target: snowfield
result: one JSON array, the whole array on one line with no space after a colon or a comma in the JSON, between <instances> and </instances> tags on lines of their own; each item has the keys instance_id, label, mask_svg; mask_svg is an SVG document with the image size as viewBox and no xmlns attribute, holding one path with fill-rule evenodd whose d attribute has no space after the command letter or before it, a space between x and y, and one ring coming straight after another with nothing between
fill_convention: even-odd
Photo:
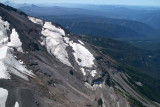
<instances>
[{"instance_id":1,"label":"snowfield","mask_svg":"<svg viewBox=\"0 0 160 107\"><path fill-rule=\"evenodd\" d=\"M41 19L37 19L33 17L28 17L29 20L36 24L42 25L43 27L43 21Z\"/></svg>"},{"instance_id":2,"label":"snowfield","mask_svg":"<svg viewBox=\"0 0 160 107\"><path fill-rule=\"evenodd\" d=\"M19 36L15 29L12 29L12 32L10 36L11 42L8 43L8 46L11 47L18 49L17 50L17 51L22 52L23 52L23 50L21 46L22 46L22 42L20 41Z\"/></svg>"},{"instance_id":3,"label":"snowfield","mask_svg":"<svg viewBox=\"0 0 160 107\"><path fill-rule=\"evenodd\" d=\"M0 57L0 61L4 58L5 58L7 53L8 47L6 46L4 46L0 48L0 54L1 52Z\"/></svg>"},{"instance_id":4,"label":"snowfield","mask_svg":"<svg viewBox=\"0 0 160 107\"><path fill-rule=\"evenodd\" d=\"M4 42L0 42L0 79L9 79L11 78L10 73L15 75L18 76L23 79L28 80L28 76L29 76L33 77L34 75L33 73L25 68L25 66L23 66L21 62L19 62L13 54L14 49L12 48L16 48L18 52L23 52L23 50L21 46L22 46L22 42L20 41L19 36L15 29L12 29L12 34L11 32L10 39L12 41L8 42L7 30L9 30L9 23L5 21L2 20L0 16L0 39Z\"/></svg>"},{"instance_id":5,"label":"snowfield","mask_svg":"<svg viewBox=\"0 0 160 107\"><path fill-rule=\"evenodd\" d=\"M62 35L65 36L65 31L59 27L58 29L56 26L52 25L52 23L50 22L45 22L44 26L43 27L50 30L54 32L56 32L60 34L62 37Z\"/></svg>"},{"instance_id":6,"label":"snowfield","mask_svg":"<svg viewBox=\"0 0 160 107\"><path fill-rule=\"evenodd\" d=\"M3 45L7 40L8 42L7 29L8 31L10 26L9 23L7 21L3 21L1 17L0 15L0 47L2 43Z\"/></svg>"},{"instance_id":7,"label":"snowfield","mask_svg":"<svg viewBox=\"0 0 160 107\"><path fill-rule=\"evenodd\" d=\"M73 51L73 53L72 53L75 59L75 60L80 67L80 70L85 77L86 75L86 71L90 72L89 73L92 77L96 76L97 73L96 70L88 70L91 68L96 67L94 63L95 58L94 57L87 48L84 47L84 43L80 40L77 41L80 43L77 43L72 40L70 40L69 36L66 36L65 31L59 27L54 26L51 22L45 22L42 29L41 34L44 36L40 37L42 41L43 42L40 42L41 45L46 47L46 48L48 52L49 53L54 56L65 65L73 67L73 66L70 61L67 50L66 50L68 46L72 47ZM37 23L38 25L39 21L38 21L34 18L29 17L29 18L33 23ZM84 68L87 68L87 71L86 69Z\"/></svg>"},{"instance_id":8,"label":"snowfield","mask_svg":"<svg viewBox=\"0 0 160 107\"><path fill-rule=\"evenodd\" d=\"M90 75L93 77L95 77L97 73L96 70L91 70L88 68L93 68L95 66L94 61L95 60L94 56L90 53L88 49L85 48L85 47L78 43L73 43L75 42L71 41L69 42L69 46L71 46L74 52L73 53L74 56L77 63L81 68L80 69L83 75L86 76L86 71L90 72ZM89 69L86 69L87 68Z\"/></svg>"},{"instance_id":9,"label":"snowfield","mask_svg":"<svg viewBox=\"0 0 160 107\"><path fill-rule=\"evenodd\" d=\"M65 44L62 36L63 35L64 37L65 33L64 30L60 28L58 28L51 24L53 23L50 22L46 22L43 24L45 25L41 24L43 26L41 34L45 36L40 38L42 39L42 42L40 42L41 45L46 47L46 48L48 52L49 53L54 56L58 59L64 64L72 67L71 63L69 61L68 52L67 54L66 47L67 47L66 42ZM30 21L31 20L34 23L39 24L40 19L37 19L32 17L28 17ZM42 21L40 22L42 23Z\"/></svg>"},{"instance_id":10,"label":"snowfield","mask_svg":"<svg viewBox=\"0 0 160 107\"><path fill-rule=\"evenodd\" d=\"M7 71L7 67L5 65L1 60L0 62L0 79L10 79L10 76Z\"/></svg>"},{"instance_id":11,"label":"snowfield","mask_svg":"<svg viewBox=\"0 0 160 107\"><path fill-rule=\"evenodd\" d=\"M81 44L75 43L73 42L74 41L70 42L70 45L74 51L73 54L77 63L81 66L84 67L88 67L89 68L94 66L94 60L95 60L94 56L90 53L88 49L87 49L83 46Z\"/></svg>"},{"instance_id":12,"label":"snowfield","mask_svg":"<svg viewBox=\"0 0 160 107\"><path fill-rule=\"evenodd\" d=\"M41 33L46 37L43 39L43 43L44 42L48 52L53 55L63 63L67 65L72 67L71 63L69 61L68 52L67 54L66 48L67 48L66 44L63 39L62 35L64 34L64 30L63 32L62 29L59 29L52 25L50 24L52 23L47 22L44 24L44 28L43 28Z\"/></svg>"},{"instance_id":13,"label":"snowfield","mask_svg":"<svg viewBox=\"0 0 160 107\"><path fill-rule=\"evenodd\" d=\"M0 107L5 107L5 105L8 95L8 90L1 88L0 89Z\"/></svg>"},{"instance_id":14,"label":"snowfield","mask_svg":"<svg viewBox=\"0 0 160 107\"><path fill-rule=\"evenodd\" d=\"M42 43L45 43L45 45L49 53L53 55L63 63L69 66L73 66L72 65L69 61L69 57L66 48L68 47L66 46L71 46L74 52L73 53L74 56L77 63L81 67L80 69L84 76L86 76L86 73L84 68L83 67L91 68L94 67L94 60L95 60L94 56L90 53L88 49L87 49L81 44L85 45L84 44L82 41L78 40L80 43L76 43L72 41L70 41L69 37L66 36L64 30L60 29L62 28L57 28L50 22L45 22L45 23L42 30L42 34L46 37ZM92 71L90 71L93 78L96 74L96 70Z\"/></svg>"}]
</instances>

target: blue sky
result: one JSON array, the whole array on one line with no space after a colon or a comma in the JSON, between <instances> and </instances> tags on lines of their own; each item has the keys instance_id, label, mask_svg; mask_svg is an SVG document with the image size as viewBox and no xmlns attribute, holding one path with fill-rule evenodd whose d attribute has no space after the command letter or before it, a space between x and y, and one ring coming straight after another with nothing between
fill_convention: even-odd
<instances>
[{"instance_id":1,"label":"blue sky","mask_svg":"<svg viewBox=\"0 0 160 107\"><path fill-rule=\"evenodd\" d=\"M142 5L149 6L147 5L152 6L160 6L160 0L10 0L10 1L22 3L79 3L83 4L81 3L86 4L113 4L128 5ZM6 1L8 0L0 0L1 1L3 2Z\"/></svg>"}]
</instances>

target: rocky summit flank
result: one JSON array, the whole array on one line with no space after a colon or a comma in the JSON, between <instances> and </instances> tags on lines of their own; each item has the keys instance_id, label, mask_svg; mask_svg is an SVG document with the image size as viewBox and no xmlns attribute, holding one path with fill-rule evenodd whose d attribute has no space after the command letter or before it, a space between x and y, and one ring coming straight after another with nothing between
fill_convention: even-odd
<instances>
[{"instance_id":1,"label":"rocky summit flank","mask_svg":"<svg viewBox=\"0 0 160 107\"><path fill-rule=\"evenodd\" d=\"M116 61L104 54L98 51L98 49L90 44L83 41L79 36L74 34L57 24L46 21L29 16L22 12L11 7L0 4L0 107L133 107L146 106L151 107L158 106L158 103L152 101L146 97L134 88L132 78L120 69ZM143 88L143 84L137 81L136 83Z\"/></svg>"}]
</instances>

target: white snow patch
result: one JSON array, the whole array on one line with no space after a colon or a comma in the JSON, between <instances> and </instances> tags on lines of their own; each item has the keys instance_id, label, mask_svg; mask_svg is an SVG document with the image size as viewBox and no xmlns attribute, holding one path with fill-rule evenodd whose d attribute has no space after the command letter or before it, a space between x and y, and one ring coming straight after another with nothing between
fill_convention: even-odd
<instances>
[{"instance_id":1,"label":"white snow patch","mask_svg":"<svg viewBox=\"0 0 160 107\"><path fill-rule=\"evenodd\" d=\"M32 76L33 78L34 74L30 71L28 70L22 65L20 64L22 63L17 61L15 56L13 54L13 50L14 52L13 48L17 48L17 50L22 52L21 44L22 46L22 44L19 38L19 36L15 29L12 29L11 40L12 41L8 43L7 38L8 37L7 34L7 30L9 30L9 23L2 20L0 16L0 40L6 41L4 42L0 42L0 79L10 79L10 73L18 76L22 78L23 79L28 80L28 76Z\"/></svg>"},{"instance_id":2,"label":"white snow patch","mask_svg":"<svg viewBox=\"0 0 160 107\"><path fill-rule=\"evenodd\" d=\"M92 87L95 89L99 87L102 88L102 84L94 84Z\"/></svg>"},{"instance_id":3,"label":"white snow patch","mask_svg":"<svg viewBox=\"0 0 160 107\"><path fill-rule=\"evenodd\" d=\"M10 79L10 74L8 73L11 73L20 77L23 79L28 80L28 77L26 76L30 76L33 77L34 75L31 71L27 70L22 64L22 60L21 62L17 61L10 51L12 51L8 49L5 54L6 54L5 57L1 58L0 61L0 78L3 79ZM0 52L1 54L1 50Z\"/></svg>"},{"instance_id":4,"label":"white snow patch","mask_svg":"<svg viewBox=\"0 0 160 107\"><path fill-rule=\"evenodd\" d=\"M141 82L134 82L139 86L143 86Z\"/></svg>"},{"instance_id":5,"label":"white snow patch","mask_svg":"<svg viewBox=\"0 0 160 107\"><path fill-rule=\"evenodd\" d=\"M18 60L18 61L22 66L24 64L22 60Z\"/></svg>"},{"instance_id":6,"label":"white snow patch","mask_svg":"<svg viewBox=\"0 0 160 107\"><path fill-rule=\"evenodd\" d=\"M41 37L40 36L41 40L41 42L39 39L39 43L43 46L45 46L45 38Z\"/></svg>"},{"instance_id":7,"label":"white snow patch","mask_svg":"<svg viewBox=\"0 0 160 107\"><path fill-rule=\"evenodd\" d=\"M88 49L87 49L83 46L81 46L85 43L81 42L83 41L77 40L81 43L75 43L68 38L65 34L65 31L59 27L59 28L51 24L53 23L49 22L45 22L45 23L42 29L42 30L41 34L45 36L40 38L44 41L40 42L42 46L45 46L48 52L52 55L53 55L63 63L67 65L72 67L72 64L70 63L68 54L66 48L68 47L66 46L71 46L74 52L73 53L74 56L76 61L80 67L81 71L82 71L83 75L86 75L86 72L82 69L81 68L86 67L90 68L93 67L94 67L94 60L95 60L94 56L90 53ZM92 76L95 76L95 71L92 71Z\"/></svg>"},{"instance_id":8,"label":"white snow patch","mask_svg":"<svg viewBox=\"0 0 160 107\"><path fill-rule=\"evenodd\" d=\"M96 70L92 70L90 73L92 77L95 77L97 73Z\"/></svg>"},{"instance_id":9,"label":"white snow patch","mask_svg":"<svg viewBox=\"0 0 160 107\"><path fill-rule=\"evenodd\" d=\"M92 90L96 90L98 88L102 88L102 84L95 84L92 86L87 82L86 81L84 85L88 88Z\"/></svg>"},{"instance_id":10,"label":"white snow patch","mask_svg":"<svg viewBox=\"0 0 160 107\"><path fill-rule=\"evenodd\" d=\"M3 72L6 72L11 73L18 76L19 77L25 80L28 80L28 76L33 77L34 77L34 74L32 72L25 68L25 66L24 66L18 61L17 61L10 51L6 53L8 54L7 55L4 59L3 62L7 69L7 70Z\"/></svg>"},{"instance_id":11,"label":"white snow patch","mask_svg":"<svg viewBox=\"0 0 160 107\"><path fill-rule=\"evenodd\" d=\"M19 107L19 103L17 102L16 102L14 107Z\"/></svg>"},{"instance_id":12,"label":"white snow patch","mask_svg":"<svg viewBox=\"0 0 160 107\"><path fill-rule=\"evenodd\" d=\"M69 44L69 42L70 42L68 37L63 37L65 42L65 43Z\"/></svg>"},{"instance_id":13,"label":"white snow patch","mask_svg":"<svg viewBox=\"0 0 160 107\"><path fill-rule=\"evenodd\" d=\"M6 46L2 47L0 49L0 61L5 58L7 53L8 47Z\"/></svg>"},{"instance_id":14,"label":"white snow patch","mask_svg":"<svg viewBox=\"0 0 160 107\"><path fill-rule=\"evenodd\" d=\"M4 43L8 42L8 37L5 38L1 40L0 39L0 44L6 44Z\"/></svg>"},{"instance_id":15,"label":"white snow patch","mask_svg":"<svg viewBox=\"0 0 160 107\"><path fill-rule=\"evenodd\" d=\"M89 68L94 66L94 60L95 60L94 56L90 53L88 49L87 49L83 46L82 45L77 43L73 43L73 41L71 41L70 43L70 47L71 45L73 50L74 50L73 54L77 63L81 66L84 67L89 67Z\"/></svg>"},{"instance_id":16,"label":"white snow patch","mask_svg":"<svg viewBox=\"0 0 160 107\"><path fill-rule=\"evenodd\" d=\"M9 26L10 26L8 22L7 21L3 21L1 15L0 18L0 47L2 43L2 45L8 40L7 31L8 29L9 31Z\"/></svg>"},{"instance_id":17,"label":"white snow patch","mask_svg":"<svg viewBox=\"0 0 160 107\"><path fill-rule=\"evenodd\" d=\"M84 45L84 44L81 40L77 40L81 43L80 44Z\"/></svg>"},{"instance_id":18,"label":"white snow patch","mask_svg":"<svg viewBox=\"0 0 160 107\"><path fill-rule=\"evenodd\" d=\"M7 67L5 65L1 60L0 62L0 79L10 79L10 76L7 71Z\"/></svg>"},{"instance_id":19,"label":"white snow patch","mask_svg":"<svg viewBox=\"0 0 160 107\"><path fill-rule=\"evenodd\" d=\"M40 40L39 43L43 46L45 46L45 42L43 41L41 42Z\"/></svg>"},{"instance_id":20,"label":"white snow patch","mask_svg":"<svg viewBox=\"0 0 160 107\"><path fill-rule=\"evenodd\" d=\"M84 68L81 68L81 71L84 76L86 76L86 73Z\"/></svg>"},{"instance_id":21,"label":"white snow patch","mask_svg":"<svg viewBox=\"0 0 160 107\"><path fill-rule=\"evenodd\" d=\"M1 88L0 89L0 107L5 107L5 105L8 95L8 90Z\"/></svg>"},{"instance_id":22,"label":"white snow patch","mask_svg":"<svg viewBox=\"0 0 160 107\"><path fill-rule=\"evenodd\" d=\"M36 24L38 24L42 26L43 26L43 20L32 17L28 17L29 20Z\"/></svg>"},{"instance_id":23,"label":"white snow patch","mask_svg":"<svg viewBox=\"0 0 160 107\"><path fill-rule=\"evenodd\" d=\"M43 27L52 31L59 33L61 35L65 36L65 34L64 30L59 27L58 29L56 26L52 25L52 23L50 22L45 22L44 26Z\"/></svg>"},{"instance_id":24,"label":"white snow patch","mask_svg":"<svg viewBox=\"0 0 160 107\"><path fill-rule=\"evenodd\" d=\"M48 52L53 55L63 63L67 65L72 67L72 66L68 59L69 59L68 54L66 50L67 45L64 42L62 35L64 32L52 25L50 24L52 23L46 22L44 26L44 28L45 28L47 29L42 29L42 32L41 33L46 37L42 39L45 40L42 42L44 42Z\"/></svg>"},{"instance_id":25,"label":"white snow patch","mask_svg":"<svg viewBox=\"0 0 160 107\"><path fill-rule=\"evenodd\" d=\"M13 47L17 49L17 51L22 52L23 52L23 50L21 46L22 46L22 42L20 41L19 36L15 29L12 29L12 32L10 36L11 42L8 43L9 48L10 47Z\"/></svg>"}]
</instances>

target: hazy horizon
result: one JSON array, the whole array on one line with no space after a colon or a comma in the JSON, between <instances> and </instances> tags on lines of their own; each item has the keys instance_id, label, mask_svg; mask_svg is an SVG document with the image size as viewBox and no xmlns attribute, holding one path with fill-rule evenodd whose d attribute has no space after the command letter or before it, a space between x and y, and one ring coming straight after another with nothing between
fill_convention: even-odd
<instances>
[{"instance_id":1,"label":"hazy horizon","mask_svg":"<svg viewBox=\"0 0 160 107\"><path fill-rule=\"evenodd\" d=\"M95 0L75 0L77 1L73 0L52 0L54 1L46 0L1 0L1 2L5 2L8 1L16 3L24 3L35 4L33 3L38 4L36 3L41 4L50 4L58 3L62 4L60 3L64 4L62 3L67 4L67 3L71 4L69 3L76 4L89 4L104 5L125 5L140 6L160 6L160 0L140 0L142 1L138 0L120 0L122 1L118 0L103 0L99 1Z\"/></svg>"}]
</instances>

